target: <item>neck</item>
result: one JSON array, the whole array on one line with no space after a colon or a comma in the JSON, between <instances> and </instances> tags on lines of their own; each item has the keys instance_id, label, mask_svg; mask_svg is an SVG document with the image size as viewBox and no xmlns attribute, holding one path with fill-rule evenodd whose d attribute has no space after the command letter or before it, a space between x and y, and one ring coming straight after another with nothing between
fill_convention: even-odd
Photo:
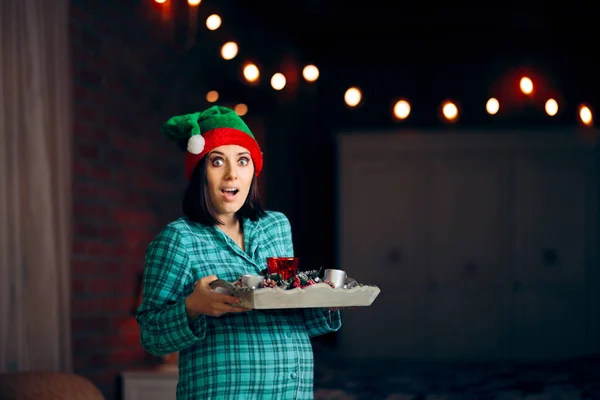
<instances>
[{"instance_id":1,"label":"neck","mask_svg":"<svg viewBox=\"0 0 600 400\"><path fill-rule=\"evenodd\" d=\"M234 215L230 216L226 216L224 219L223 216L219 218L223 224L218 226L221 231L231 239L245 252L244 239L241 223Z\"/></svg>"},{"instance_id":2,"label":"neck","mask_svg":"<svg viewBox=\"0 0 600 400\"><path fill-rule=\"evenodd\" d=\"M235 214L228 214L230 215L223 216L219 216L219 220L223 223L222 227L226 230L232 230L239 229L239 224L240 224Z\"/></svg>"}]
</instances>

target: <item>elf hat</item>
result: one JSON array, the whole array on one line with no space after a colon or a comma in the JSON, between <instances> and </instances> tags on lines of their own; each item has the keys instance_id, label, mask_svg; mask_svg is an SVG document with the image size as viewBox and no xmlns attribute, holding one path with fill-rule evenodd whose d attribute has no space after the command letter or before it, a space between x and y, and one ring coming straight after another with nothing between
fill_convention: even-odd
<instances>
[{"instance_id":1,"label":"elf hat","mask_svg":"<svg viewBox=\"0 0 600 400\"><path fill-rule=\"evenodd\" d=\"M243 147L249 151L254 164L256 177L260 174L263 164L263 156L257 141L248 127L236 112L226 107L218 106L212 106L204 111L172 117L163 124L161 131L167 138L176 141L187 149L185 171L187 179L189 180L195 167L202 158L215 148L225 145L237 145Z\"/></svg>"}]
</instances>

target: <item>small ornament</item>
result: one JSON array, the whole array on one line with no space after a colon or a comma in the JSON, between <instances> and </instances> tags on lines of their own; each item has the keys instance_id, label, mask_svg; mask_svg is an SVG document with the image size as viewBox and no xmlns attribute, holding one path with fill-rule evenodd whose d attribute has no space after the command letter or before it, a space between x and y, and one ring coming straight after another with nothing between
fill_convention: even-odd
<instances>
[{"instance_id":1,"label":"small ornament","mask_svg":"<svg viewBox=\"0 0 600 400\"><path fill-rule=\"evenodd\" d=\"M293 279L292 287L297 288L301 288L302 286L302 284L300 279L297 274Z\"/></svg>"},{"instance_id":2,"label":"small ornament","mask_svg":"<svg viewBox=\"0 0 600 400\"><path fill-rule=\"evenodd\" d=\"M309 278L306 274L301 272L296 275L300 282L300 287L304 287L306 286L309 279Z\"/></svg>"},{"instance_id":3,"label":"small ornament","mask_svg":"<svg viewBox=\"0 0 600 400\"><path fill-rule=\"evenodd\" d=\"M277 286L287 286L287 285L283 279L281 274L277 273L273 273L275 274L270 274L265 278L275 281L277 284Z\"/></svg>"},{"instance_id":4,"label":"small ornament","mask_svg":"<svg viewBox=\"0 0 600 400\"><path fill-rule=\"evenodd\" d=\"M260 274L264 276L262 287L267 288L278 288L282 290L287 290L295 288L300 288L302 289L318 283L326 283L332 288L336 288L335 284L331 281L320 277L321 270L311 270L300 272L286 280L283 279L281 274L277 273L269 274L267 269L263 269ZM348 282L348 286L344 285L343 288L350 288L356 286L362 286L349 277ZM234 285L239 286L239 282L235 282Z\"/></svg>"},{"instance_id":5,"label":"small ornament","mask_svg":"<svg viewBox=\"0 0 600 400\"><path fill-rule=\"evenodd\" d=\"M316 284L316 281L312 279L308 279L306 283L303 287L305 287Z\"/></svg>"}]
</instances>

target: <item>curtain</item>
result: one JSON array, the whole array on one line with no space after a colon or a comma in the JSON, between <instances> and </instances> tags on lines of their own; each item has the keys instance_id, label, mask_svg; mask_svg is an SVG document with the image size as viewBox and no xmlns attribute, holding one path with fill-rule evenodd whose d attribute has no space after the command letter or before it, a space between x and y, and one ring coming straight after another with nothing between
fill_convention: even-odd
<instances>
[{"instance_id":1,"label":"curtain","mask_svg":"<svg viewBox=\"0 0 600 400\"><path fill-rule=\"evenodd\" d=\"M68 0L0 0L0 372L38 370L71 371L70 303L71 203L71 81L68 22Z\"/></svg>"}]
</instances>

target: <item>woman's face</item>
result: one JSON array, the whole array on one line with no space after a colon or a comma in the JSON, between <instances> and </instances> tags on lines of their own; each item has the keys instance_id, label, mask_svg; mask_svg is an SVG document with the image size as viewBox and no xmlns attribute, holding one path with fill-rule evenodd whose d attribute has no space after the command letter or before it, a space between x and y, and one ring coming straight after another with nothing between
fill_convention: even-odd
<instances>
[{"instance_id":1,"label":"woman's face","mask_svg":"<svg viewBox=\"0 0 600 400\"><path fill-rule=\"evenodd\" d=\"M232 217L242 207L246 200L253 179L254 171L254 166L249 151L241 146L233 145L225 145L213 149L207 156L207 165L206 169L207 177L207 186L210 200L214 207L217 213L217 217Z\"/></svg>"}]
</instances>

